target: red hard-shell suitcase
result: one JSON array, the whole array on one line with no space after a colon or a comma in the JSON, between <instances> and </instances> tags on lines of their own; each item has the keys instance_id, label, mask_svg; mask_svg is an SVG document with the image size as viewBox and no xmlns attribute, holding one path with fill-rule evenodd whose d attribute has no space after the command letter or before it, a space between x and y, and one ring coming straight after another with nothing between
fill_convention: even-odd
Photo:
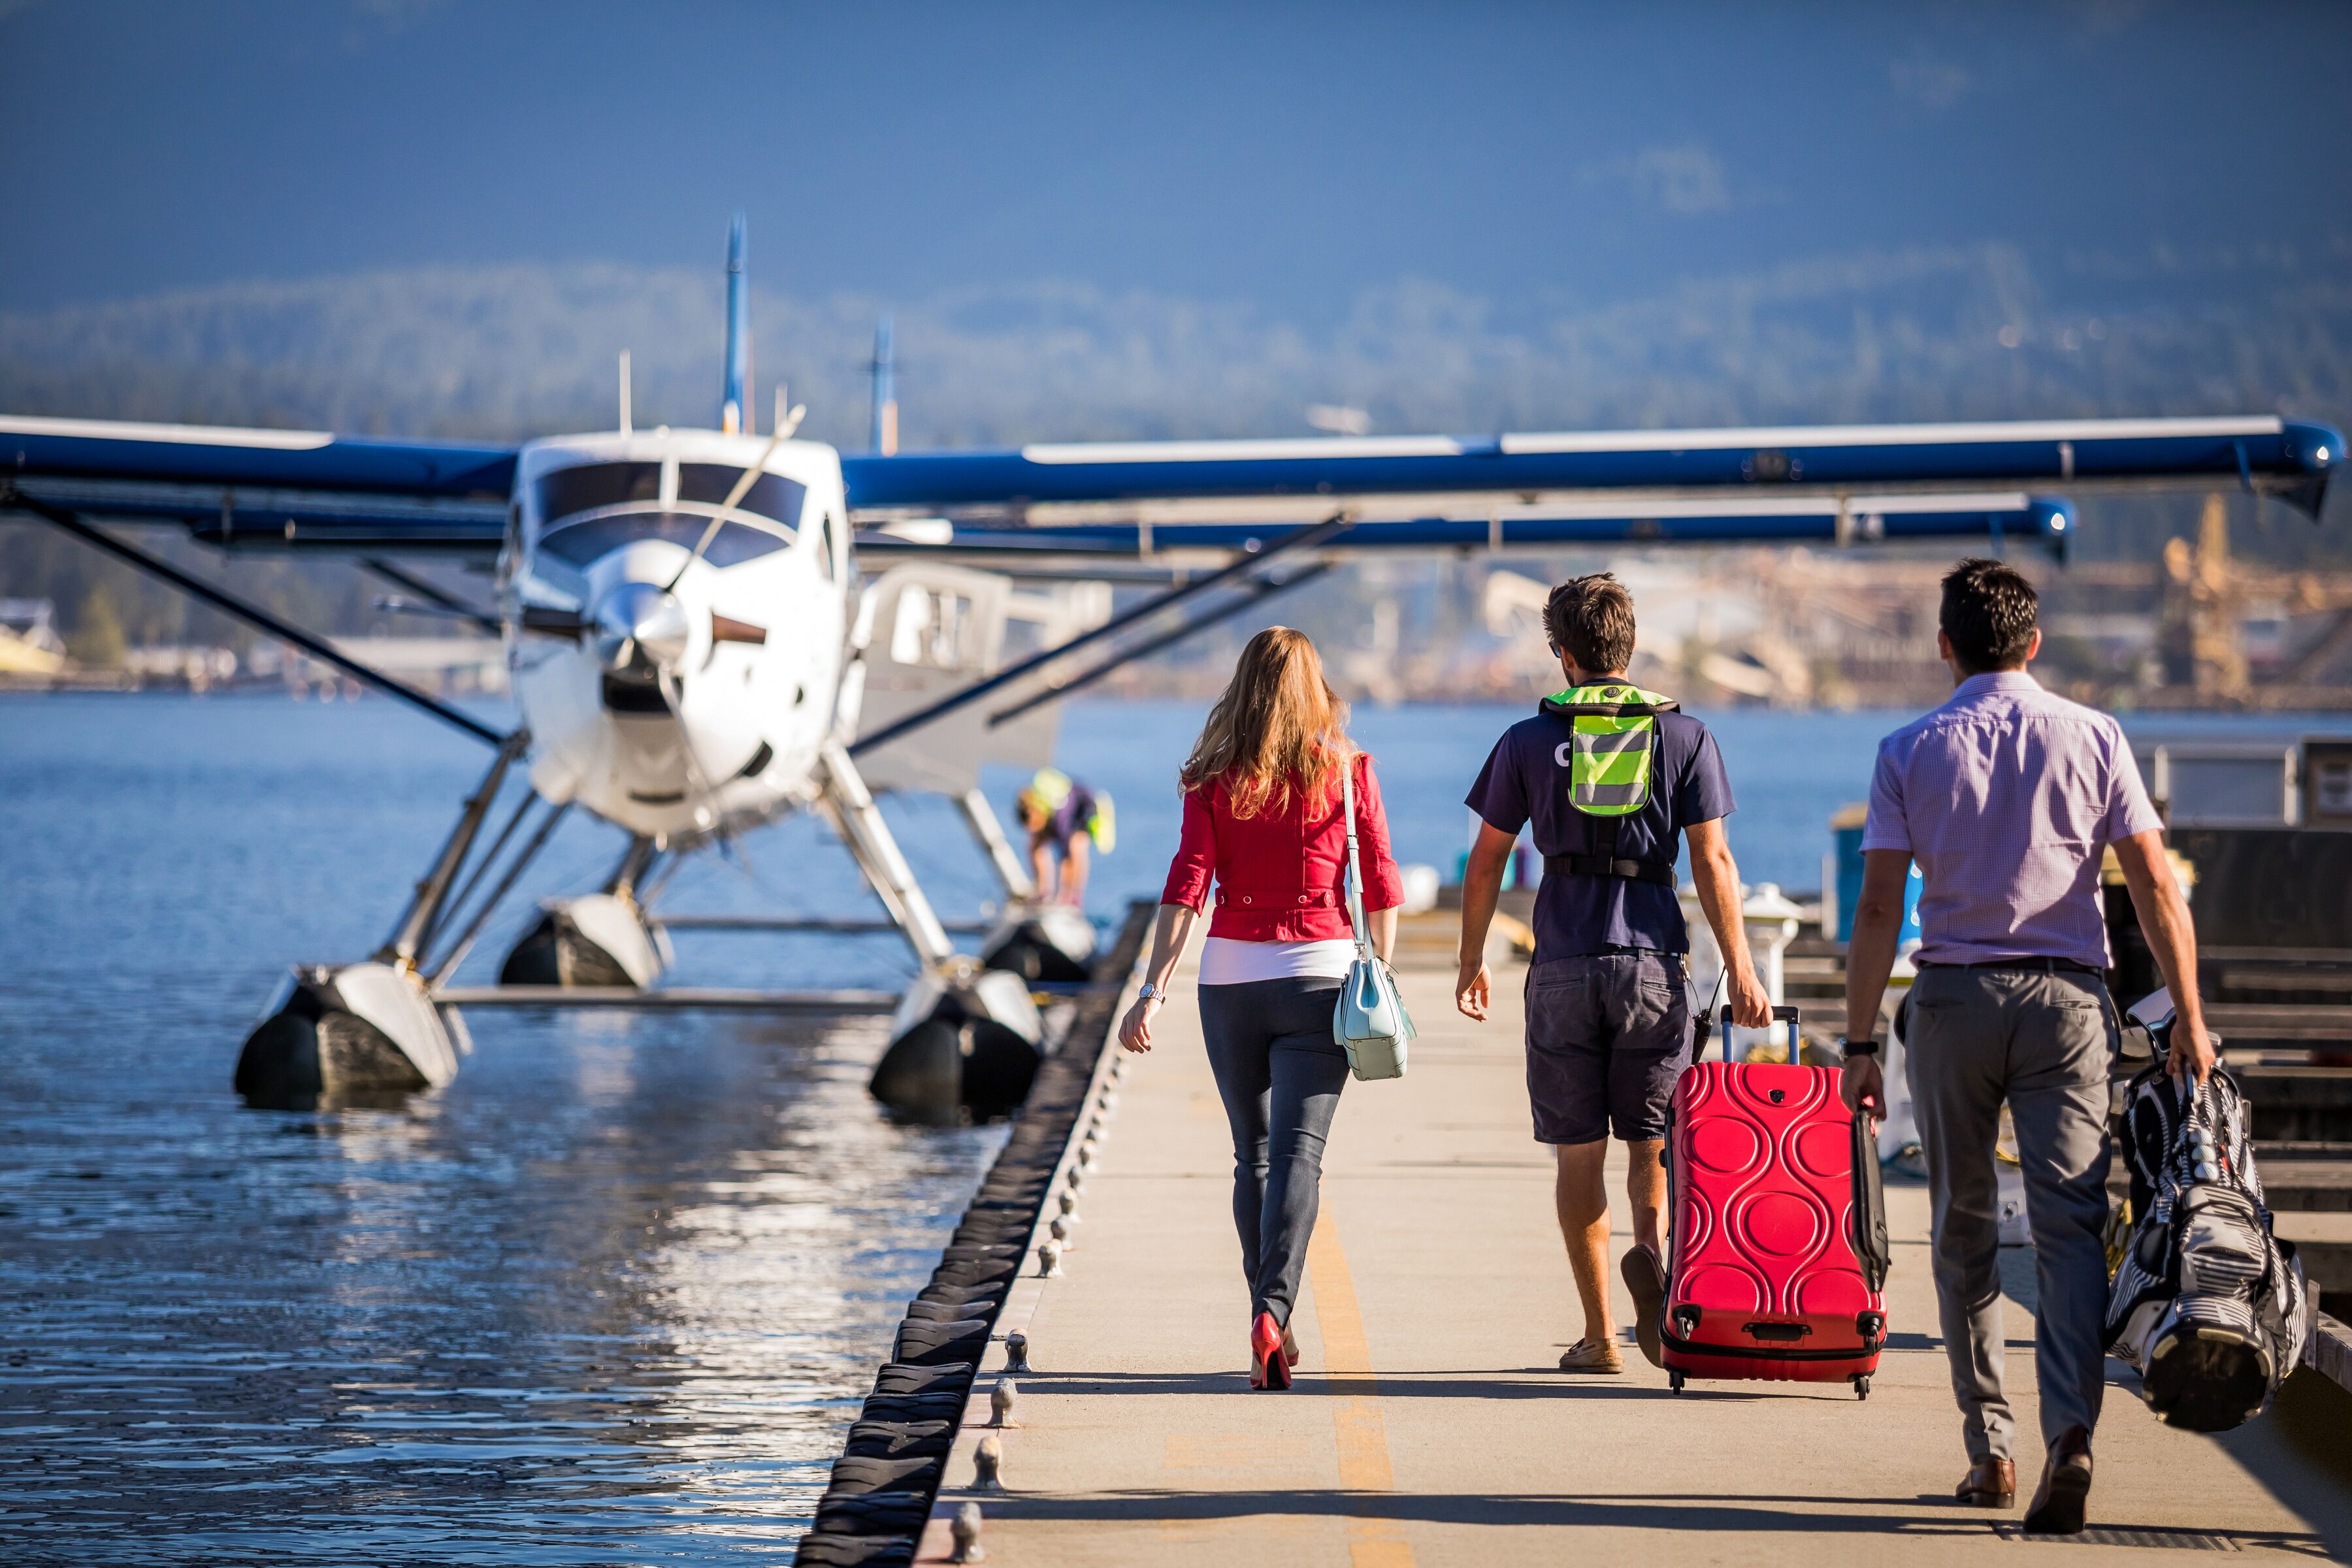
<instances>
[{"instance_id":1,"label":"red hard-shell suitcase","mask_svg":"<svg viewBox=\"0 0 2352 1568\"><path fill-rule=\"evenodd\" d=\"M1883 1287L1888 1256L1875 1145L1866 1119L1847 1113L1834 1068L1730 1062L1730 1009L1721 1013L1724 1060L1696 1062L1678 1079L1669 1125L1669 1284L1661 1330L1663 1359L1676 1394L1687 1378L1826 1382L1846 1380L1865 1398L1886 1335ZM1772 1016L1790 1026L1791 1064L1798 1059L1798 1010L1782 1006Z\"/></svg>"}]
</instances>

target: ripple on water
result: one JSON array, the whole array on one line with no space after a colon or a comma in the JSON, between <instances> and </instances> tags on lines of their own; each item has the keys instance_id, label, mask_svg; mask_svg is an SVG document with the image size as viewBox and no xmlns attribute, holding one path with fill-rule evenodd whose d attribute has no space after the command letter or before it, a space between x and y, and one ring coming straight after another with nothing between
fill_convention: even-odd
<instances>
[{"instance_id":1,"label":"ripple on water","mask_svg":"<svg viewBox=\"0 0 2352 1568\"><path fill-rule=\"evenodd\" d=\"M246 1110L226 1091L235 1045L287 960L370 950L481 761L377 704L322 710L274 702L1 701L0 798L9 802L0 874L20 918L0 929L0 1561L328 1563L669 1562L788 1558L880 1354L1003 1134L897 1128L876 1115L863 1083L882 1038L874 1022L824 1028L731 1016L476 1016L477 1051L453 1086L387 1107L293 1113ZM845 984L891 984L898 955L872 942L795 950ZM859 908L843 866L791 868L806 906ZM556 873L575 882L610 864L611 834L565 832ZM713 984L810 984L757 948Z\"/></svg>"}]
</instances>

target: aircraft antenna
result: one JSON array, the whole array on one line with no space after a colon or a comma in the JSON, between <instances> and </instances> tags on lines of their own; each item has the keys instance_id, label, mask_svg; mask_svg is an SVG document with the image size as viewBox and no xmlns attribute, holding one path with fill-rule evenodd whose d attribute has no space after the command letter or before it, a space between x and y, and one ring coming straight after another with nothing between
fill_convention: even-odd
<instances>
[{"instance_id":1,"label":"aircraft antenna","mask_svg":"<svg viewBox=\"0 0 2352 1568\"><path fill-rule=\"evenodd\" d=\"M749 408L750 339L748 282L746 275L746 219L740 212L730 225L727 275L727 335L720 424L723 433L743 433Z\"/></svg>"},{"instance_id":2,"label":"aircraft antenna","mask_svg":"<svg viewBox=\"0 0 2352 1568\"><path fill-rule=\"evenodd\" d=\"M897 452L898 408L895 392L894 326L892 317L886 313L877 318L873 361L868 367L873 376L872 412L869 437L869 448L878 456L892 456Z\"/></svg>"},{"instance_id":3,"label":"aircraft antenna","mask_svg":"<svg viewBox=\"0 0 2352 1568\"><path fill-rule=\"evenodd\" d=\"M630 350L625 349L619 353L618 366L619 432L625 437L633 433L631 361Z\"/></svg>"}]
</instances>

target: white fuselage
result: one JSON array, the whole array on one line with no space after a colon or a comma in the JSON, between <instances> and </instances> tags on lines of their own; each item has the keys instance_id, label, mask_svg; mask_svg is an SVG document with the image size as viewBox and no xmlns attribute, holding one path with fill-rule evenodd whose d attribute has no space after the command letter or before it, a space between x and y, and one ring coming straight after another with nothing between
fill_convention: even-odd
<instances>
[{"instance_id":1,"label":"white fuselage","mask_svg":"<svg viewBox=\"0 0 2352 1568\"><path fill-rule=\"evenodd\" d=\"M836 727L855 724L856 682L845 690L854 576L838 454L822 443L665 428L646 432L553 437L526 445L519 458L509 535L500 563L501 604L514 689L530 740L530 783L543 797L575 804L639 836L676 840L766 818L810 798L820 747ZM731 510L723 504L754 466L760 470Z\"/></svg>"}]
</instances>

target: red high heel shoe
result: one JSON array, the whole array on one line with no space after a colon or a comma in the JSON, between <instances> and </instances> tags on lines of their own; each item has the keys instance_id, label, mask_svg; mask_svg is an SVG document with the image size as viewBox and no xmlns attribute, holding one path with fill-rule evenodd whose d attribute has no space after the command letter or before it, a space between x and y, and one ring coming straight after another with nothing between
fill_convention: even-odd
<instances>
[{"instance_id":1,"label":"red high heel shoe","mask_svg":"<svg viewBox=\"0 0 2352 1568\"><path fill-rule=\"evenodd\" d=\"M1285 1353L1282 1330L1276 1326L1270 1313L1260 1312L1254 1322L1251 1336L1251 1385L1253 1389L1285 1390L1291 1386L1290 1362Z\"/></svg>"}]
</instances>

